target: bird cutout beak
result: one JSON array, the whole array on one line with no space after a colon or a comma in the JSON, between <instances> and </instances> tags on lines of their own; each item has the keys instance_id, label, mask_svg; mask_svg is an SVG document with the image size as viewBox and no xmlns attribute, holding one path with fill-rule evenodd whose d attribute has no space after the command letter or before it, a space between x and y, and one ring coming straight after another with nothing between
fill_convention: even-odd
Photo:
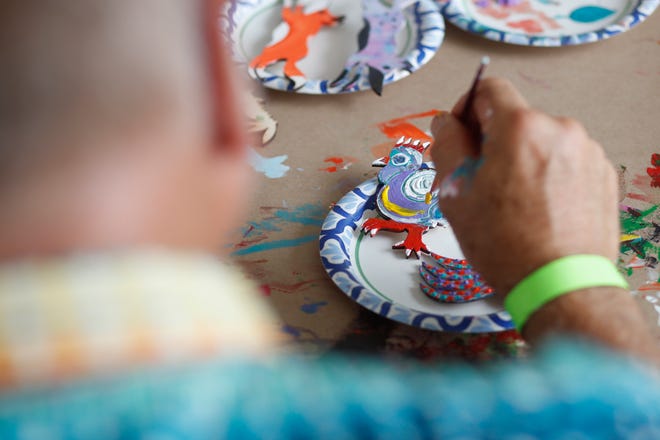
<instances>
[{"instance_id":1,"label":"bird cutout beak","mask_svg":"<svg viewBox=\"0 0 660 440\"><path fill-rule=\"evenodd\" d=\"M384 156L372 162L372 167L384 167L388 164L389 160L389 156Z\"/></svg>"}]
</instances>

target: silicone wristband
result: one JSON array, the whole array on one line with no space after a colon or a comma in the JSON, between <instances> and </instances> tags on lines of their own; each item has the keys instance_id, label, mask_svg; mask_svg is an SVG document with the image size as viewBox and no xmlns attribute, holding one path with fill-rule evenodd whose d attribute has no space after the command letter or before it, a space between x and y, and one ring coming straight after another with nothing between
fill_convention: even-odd
<instances>
[{"instance_id":1,"label":"silicone wristband","mask_svg":"<svg viewBox=\"0 0 660 440\"><path fill-rule=\"evenodd\" d=\"M597 255L572 255L555 260L538 269L518 283L507 296L504 302L505 307L511 316L516 327L520 332L530 316L544 305L554 299L568 293L586 288L612 286L628 289L628 284L613 263L607 258Z\"/></svg>"}]
</instances>

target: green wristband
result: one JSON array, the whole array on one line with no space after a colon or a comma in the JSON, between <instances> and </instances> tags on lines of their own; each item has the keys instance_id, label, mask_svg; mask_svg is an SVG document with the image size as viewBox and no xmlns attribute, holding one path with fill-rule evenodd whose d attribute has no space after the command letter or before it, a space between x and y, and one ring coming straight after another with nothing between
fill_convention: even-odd
<instances>
[{"instance_id":1,"label":"green wristband","mask_svg":"<svg viewBox=\"0 0 660 440\"><path fill-rule=\"evenodd\" d=\"M614 264L607 258L597 255L572 255L555 260L538 269L518 283L511 291L505 299L504 304L518 330L521 331L530 316L548 302L562 295L585 288L610 286L628 289L627 283Z\"/></svg>"}]
</instances>

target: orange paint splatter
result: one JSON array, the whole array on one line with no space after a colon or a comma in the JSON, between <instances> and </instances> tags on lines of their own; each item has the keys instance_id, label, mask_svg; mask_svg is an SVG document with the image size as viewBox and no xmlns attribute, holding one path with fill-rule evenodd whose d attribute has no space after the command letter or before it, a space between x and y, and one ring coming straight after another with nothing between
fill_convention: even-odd
<instances>
[{"instance_id":1,"label":"orange paint splatter","mask_svg":"<svg viewBox=\"0 0 660 440\"><path fill-rule=\"evenodd\" d=\"M325 158L323 162L333 164L327 167L319 169L321 171L325 171L330 173L334 173L340 170L346 170L351 166L359 160L354 157L349 156L343 157L335 156Z\"/></svg>"},{"instance_id":2,"label":"orange paint splatter","mask_svg":"<svg viewBox=\"0 0 660 440\"><path fill-rule=\"evenodd\" d=\"M641 291L660 291L660 283L649 283L651 284L647 284L640 286L638 290Z\"/></svg>"},{"instance_id":3,"label":"orange paint splatter","mask_svg":"<svg viewBox=\"0 0 660 440\"><path fill-rule=\"evenodd\" d=\"M532 19L519 20L521 21L510 22L506 23L508 27L516 29L521 29L530 34L534 34L543 32L543 28L541 24L537 21Z\"/></svg>"}]
</instances>

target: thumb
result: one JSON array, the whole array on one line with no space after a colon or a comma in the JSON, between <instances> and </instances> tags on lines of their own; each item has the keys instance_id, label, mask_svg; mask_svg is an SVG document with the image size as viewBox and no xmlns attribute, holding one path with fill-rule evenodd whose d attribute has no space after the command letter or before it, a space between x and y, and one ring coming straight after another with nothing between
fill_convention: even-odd
<instances>
[{"instance_id":1,"label":"thumb","mask_svg":"<svg viewBox=\"0 0 660 440\"><path fill-rule=\"evenodd\" d=\"M436 170L436 174L432 189L437 189L440 183L468 157L476 150L475 142L465 127L453 114L448 113L444 113L436 116L432 121L431 129L434 140L431 148L431 156Z\"/></svg>"}]
</instances>

